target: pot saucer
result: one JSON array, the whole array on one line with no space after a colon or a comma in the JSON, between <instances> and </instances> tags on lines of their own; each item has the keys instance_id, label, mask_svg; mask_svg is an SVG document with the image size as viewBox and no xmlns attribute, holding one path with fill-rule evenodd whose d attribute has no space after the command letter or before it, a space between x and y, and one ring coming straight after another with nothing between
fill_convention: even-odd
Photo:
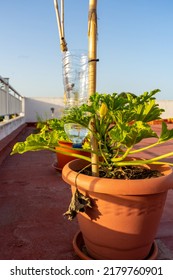
<instances>
[{"instance_id":1,"label":"pot saucer","mask_svg":"<svg viewBox=\"0 0 173 280\"><path fill-rule=\"evenodd\" d=\"M74 250L79 257L83 260L95 260L87 253L87 249L86 249L82 234L82 232L78 231L75 235L73 239L73 246ZM155 260L157 259L158 251L158 247L156 242L154 241L151 248L149 255L144 259L147 260Z\"/></svg>"},{"instance_id":2,"label":"pot saucer","mask_svg":"<svg viewBox=\"0 0 173 280\"><path fill-rule=\"evenodd\" d=\"M58 164L56 160L52 165L53 168L56 169L56 170L61 172L62 170L62 168L60 168L59 169Z\"/></svg>"}]
</instances>

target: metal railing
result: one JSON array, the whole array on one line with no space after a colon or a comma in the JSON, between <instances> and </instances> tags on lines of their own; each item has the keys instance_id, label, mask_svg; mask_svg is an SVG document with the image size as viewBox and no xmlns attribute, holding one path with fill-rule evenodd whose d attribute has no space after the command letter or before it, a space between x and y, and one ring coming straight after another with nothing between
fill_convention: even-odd
<instances>
[{"instance_id":1,"label":"metal railing","mask_svg":"<svg viewBox=\"0 0 173 280\"><path fill-rule=\"evenodd\" d=\"M14 115L15 116L21 115L21 114L23 110L23 98L9 83L9 79L7 78L2 78L0 75L0 116L8 119L9 118Z\"/></svg>"}]
</instances>

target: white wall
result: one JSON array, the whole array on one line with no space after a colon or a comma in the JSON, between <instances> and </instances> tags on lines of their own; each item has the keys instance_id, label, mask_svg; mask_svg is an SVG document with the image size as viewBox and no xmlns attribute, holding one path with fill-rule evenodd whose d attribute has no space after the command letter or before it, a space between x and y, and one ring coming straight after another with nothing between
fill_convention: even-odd
<instances>
[{"instance_id":1,"label":"white wall","mask_svg":"<svg viewBox=\"0 0 173 280\"><path fill-rule=\"evenodd\" d=\"M55 98L47 97L33 98L29 98L25 97L25 103L24 101L25 111L25 121L28 122L36 122L38 121L38 117L44 120L51 119L49 118L55 117L57 118L61 116L63 109L64 105L64 101L63 97ZM55 108L54 112L54 116L52 116L52 112L51 112L50 108Z\"/></svg>"},{"instance_id":2,"label":"white wall","mask_svg":"<svg viewBox=\"0 0 173 280\"><path fill-rule=\"evenodd\" d=\"M162 113L162 118L164 119L173 118L173 100L160 100L156 102L160 105L158 106L166 111Z\"/></svg>"}]
</instances>

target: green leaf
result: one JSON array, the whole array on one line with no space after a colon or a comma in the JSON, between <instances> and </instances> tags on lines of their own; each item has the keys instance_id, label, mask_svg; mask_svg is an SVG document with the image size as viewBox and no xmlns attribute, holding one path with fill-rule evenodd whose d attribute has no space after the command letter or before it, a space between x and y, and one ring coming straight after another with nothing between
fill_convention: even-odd
<instances>
[{"instance_id":1,"label":"green leaf","mask_svg":"<svg viewBox=\"0 0 173 280\"><path fill-rule=\"evenodd\" d=\"M140 121L138 121L133 125L135 133L137 134L136 141L134 144L139 143L142 139L149 138L153 137L158 138L157 134L155 133L149 125Z\"/></svg>"},{"instance_id":2,"label":"green leaf","mask_svg":"<svg viewBox=\"0 0 173 280\"><path fill-rule=\"evenodd\" d=\"M162 122L162 129L159 139L159 143L160 143L173 139L173 129L171 129L169 130L166 123L164 122Z\"/></svg>"},{"instance_id":3,"label":"green leaf","mask_svg":"<svg viewBox=\"0 0 173 280\"><path fill-rule=\"evenodd\" d=\"M16 154L14 153L19 153L21 154L28 151L32 151L45 150L53 147L58 146L58 141L59 137L57 132L55 131L50 131L48 134L46 131L42 132L38 134L32 134L28 136L24 142L19 142L15 144L12 150L11 155Z\"/></svg>"},{"instance_id":4,"label":"green leaf","mask_svg":"<svg viewBox=\"0 0 173 280\"><path fill-rule=\"evenodd\" d=\"M155 137L157 138L158 137L156 133L153 131L149 125L144 123L140 121L138 121L131 126L127 124L121 124L117 126L116 126L110 131L110 135L115 142L119 142L127 147L131 147L137 143L139 143L142 139L146 138Z\"/></svg>"}]
</instances>

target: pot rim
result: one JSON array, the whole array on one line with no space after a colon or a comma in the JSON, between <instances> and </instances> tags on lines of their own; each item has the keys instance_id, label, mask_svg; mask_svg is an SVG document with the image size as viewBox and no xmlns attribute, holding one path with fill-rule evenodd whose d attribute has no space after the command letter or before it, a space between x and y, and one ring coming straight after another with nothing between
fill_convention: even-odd
<instances>
[{"instance_id":1,"label":"pot rim","mask_svg":"<svg viewBox=\"0 0 173 280\"><path fill-rule=\"evenodd\" d=\"M159 193L167 191L172 188L173 182L173 172L171 167L167 164L157 165L157 169L165 175L160 177L147 179L137 179L129 180L121 179L101 178L78 173L77 170L80 170L89 163L84 160L77 159L70 162L65 165L62 171L62 177L64 181L71 185L76 186L80 189L87 192L87 191L107 194L118 195L146 195ZM152 164L148 164L149 167L153 167L155 170L156 165Z\"/></svg>"}]
</instances>

